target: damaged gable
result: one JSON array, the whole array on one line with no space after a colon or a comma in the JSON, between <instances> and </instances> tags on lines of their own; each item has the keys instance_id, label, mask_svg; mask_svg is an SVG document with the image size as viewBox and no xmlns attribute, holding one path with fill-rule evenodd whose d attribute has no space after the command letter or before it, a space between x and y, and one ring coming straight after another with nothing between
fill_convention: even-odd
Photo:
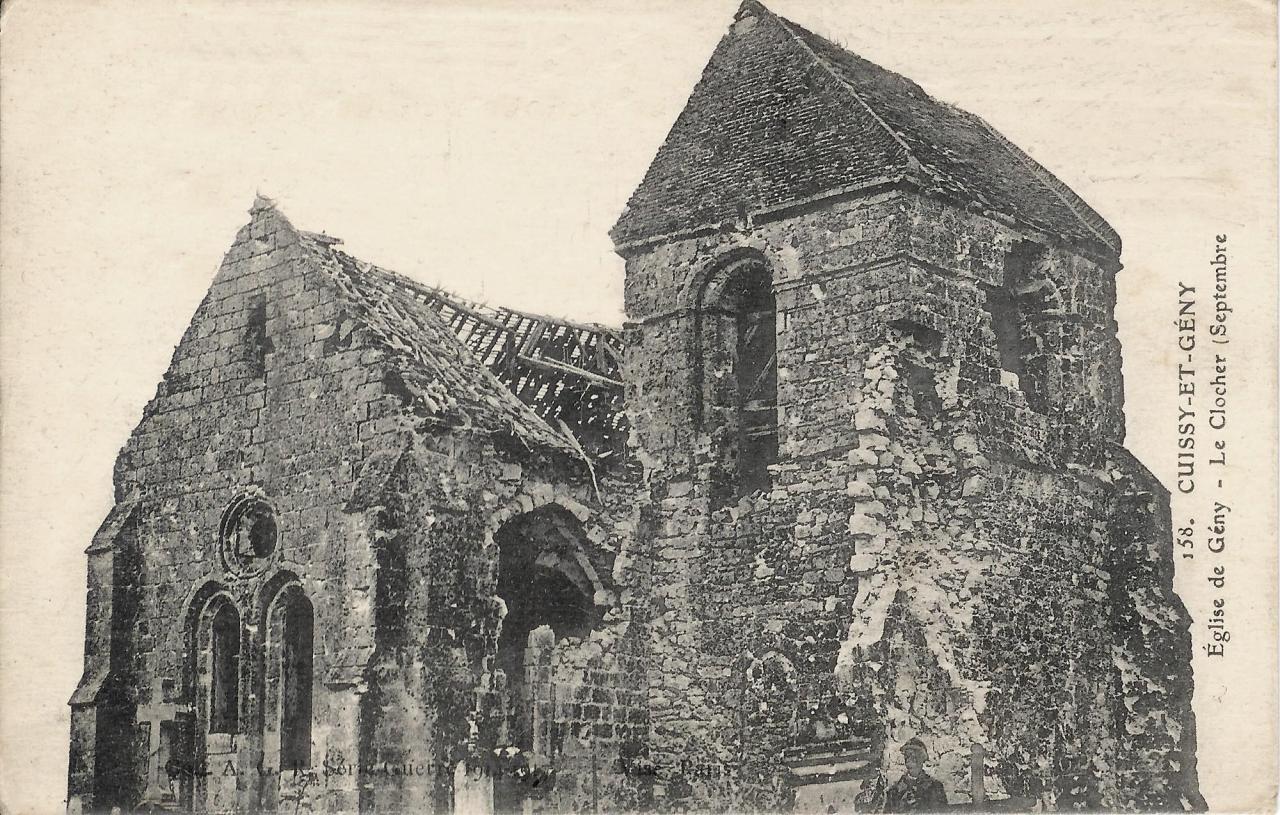
<instances>
[{"instance_id":1,"label":"damaged gable","mask_svg":"<svg viewBox=\"0 0 1280 815\"><path fill-rule=\"evenodd\" d=\"M395 276L337 250L333 239L304 232L300 234L302 246L339 289L348 308L345 318L361 323L395 363L387 370L384 382L389 392L398 393L413 412L449 425L474 428L486 432L510 433L528 444L575 454L575 444L548 426L477 361L433 310L423 307L406 287L397 284ZM334 327L340 339L352 329L345 322Z\"/></svg>"},{"instance_id":2,"label":"damaged gable","mask_svg":"<svg viewBox=\"0 0 1280 815\"><path fill-rule=\"evenodd\" d=\"M510 434L529 445L600 458L616 454L625 438L617 357L620 340L616 334L598 326L582 326L518 312L472 304L340 252L335 238L301 231L300 245L336 285L348 307L338 324L324 328L335 345L346 343L356 322L365 327L396 363L385 373L384 386L416 414L452 425Z\"/></svg>"},{"instance_id":3,"label":"damaged gable","mask_svg":"<svg viewBox=\"0 0 1280 815\"><path fill-rule=\"evenodd\" d=\"M620 332L597 324L581 324L510 309L471 302L450 293L399 277L396 282L413 290L418 300L437 311L472 354L517 396L553 427L567 426L584 448L601 458L619 453L624 445L628 429L624 410L620 363L622 340Z\"/></svg>"}]
</instances>

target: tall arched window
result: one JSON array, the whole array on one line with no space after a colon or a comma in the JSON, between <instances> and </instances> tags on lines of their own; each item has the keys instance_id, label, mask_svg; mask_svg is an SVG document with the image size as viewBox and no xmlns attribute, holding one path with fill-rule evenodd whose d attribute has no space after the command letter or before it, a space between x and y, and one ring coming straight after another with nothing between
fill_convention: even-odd
<instances>
[{"instance_id":1,"label":"tall arched window","mask_svg":"<svg viewBox=\"0 0 1280 815\"><path fill-rule=\"evenodd\" d=\"M735 369L739 412L739 462L738 479L741 493L746 493L771 487L768 464L776 463L778 452L776 324L776 308L770 280L765 269L753 265L733 280L736 314L737 356Z\"/></svg>"},{"instance_id":2,"label":"tall arched window","mask_svg":"<svg viewBox=\"0 0 1280 815\"><path fill-rule=\"evenodd\" d=\"M314 652L314 608L296 583L282 589L270 606L267 619L266 678L267 741L278 743L278 766L283 771L306 768L311 766L311 743Z\"/></svg>"},{"instance_id":3,"label":"tall arched window","mask_svg":"<svg viewBox=\"0 0 1280 815\"><path fill-rule=\"evenodd\" d=\"M711 434L716 448L723 452L721 472L712 494L721 502L772 486L768 466L778 461L777 347L776 305L769 268L762 260L751 258L729 265L709 280L700 297L697 331L701 367L699 419L703 430Z\"/></svg>"},{"instance_id":4,"label":"tall arched window","mask_svg":"<svg viewBox=\"0 0 1280 815\"><path fill-rule=\"evenodd\" d=\"M281 768L285 770L310 767L311 724L312 716L313 616L310 603L299 593L294 595L285 613L282 658L282 688L280 712L281 722Z\"/></svg>"},{"instance_id":5,"label":"tall arched window","mask_svg":"<svg viewBox=\"0 0 1280 815\"><path fill-rule=\"evenodd\" d=\"M220 604L210 623L210 682L209 733L237 733L239 722L239 690L241 630L239 613L229 601Z\"/></svg>"}]
</instances>

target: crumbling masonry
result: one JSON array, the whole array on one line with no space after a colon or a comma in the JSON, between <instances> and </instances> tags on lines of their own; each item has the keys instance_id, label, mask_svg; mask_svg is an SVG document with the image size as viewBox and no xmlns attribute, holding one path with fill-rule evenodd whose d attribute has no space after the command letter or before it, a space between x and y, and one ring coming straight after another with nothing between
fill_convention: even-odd
<instances>
[{"instance_id":1,"label":"crumbling masonry","mask_svg":"<svg viewBox=\"0 0 1280 815\"><path fill-rule=\"evenodd\" d=\"M345 255L336 239L298 230L266 199L256 201L115 468L116 503L90 546L84 677L71 700L70 809L146 806L204 811L421 812L680 810L851 811L875 806L877 779L901 773L900 744L920 736L950 801L995 807L1203 809L1197 787L1187 611L1173 592L1168 493L1125 449L1120 351L1113 314L1121 240L1087 204L983 121L746 0L611 235L626 264L626 326L621 332L471 303Z\"/></svg>"}]
</instances>

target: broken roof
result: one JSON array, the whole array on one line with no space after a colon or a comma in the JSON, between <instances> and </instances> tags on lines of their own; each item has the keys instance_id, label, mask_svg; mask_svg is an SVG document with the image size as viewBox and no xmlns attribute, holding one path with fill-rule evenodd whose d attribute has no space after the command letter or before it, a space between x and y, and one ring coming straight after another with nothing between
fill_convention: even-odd
<instances>
[{"instance_id":1,"label":"broken roof","mask_svg":"<svg viewBox=\"0 0 1280 815\"><path fill-rule=\"evenodd\" d=\"M395 362L397 379L389 383L412 407L443 420L488 431L511 433L528 444L601 459L617 453L626 439L626 426L622 408L622 387L616 373L621 338L611 329L474 304L350 256L337 248L339 239L298 230L300 244L334 280L349 310L349 317L367 328Z\"/></svg>"},{"instance_id":2,"label":"broken roof","mask_svg":"<svg viewBox=\"0 0 1280 815\"><path fill-rule=\"evenodd\" d=\"M622 402L623 388L620 371L622 341L619 331L597 324L585 324L469 301L441 289L410 281L403 281L415 289L419 301L436 310L476 359L486 366L506 387L554 427L566 425L574 430L575 438L590 450L619 450L628 432Z\"/></svg>"},{"instance_id":3,"label":"broken roof","mask_svg":"<svg viewBox=\"0 0 1280 815\"><path fill-rule=\"evenodd\" d=\"M909 79L882 68L773 13L755 0L746 0L714 52L688 102L610 234L619 248L644 245L667 236L738 223L821 197L906 182L928 193L1009 217L1078 244L1097 246L1118 256L1121 242L1114 230L1076 194L980 118L934 98Z\"/></svg>"}]
</instances>

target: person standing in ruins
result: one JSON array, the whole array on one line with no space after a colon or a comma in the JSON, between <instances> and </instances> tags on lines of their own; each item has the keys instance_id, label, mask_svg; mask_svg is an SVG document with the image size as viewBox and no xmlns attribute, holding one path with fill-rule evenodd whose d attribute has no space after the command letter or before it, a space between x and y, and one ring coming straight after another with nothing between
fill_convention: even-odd
<instances>
[{"instance_id":1,"label":"person standing in ruins","mask_svg":"<svg viewBox=\"0 0 1280 815\"><path fill-rule=\"evenodd\" d=\"M924 772L924 765L928 758L927 748L919 738L913 737L901 747L907 771L886 791L884 812L935 812L947 808L948 802L941 782Z\"/></svg>"}]
</instances>

